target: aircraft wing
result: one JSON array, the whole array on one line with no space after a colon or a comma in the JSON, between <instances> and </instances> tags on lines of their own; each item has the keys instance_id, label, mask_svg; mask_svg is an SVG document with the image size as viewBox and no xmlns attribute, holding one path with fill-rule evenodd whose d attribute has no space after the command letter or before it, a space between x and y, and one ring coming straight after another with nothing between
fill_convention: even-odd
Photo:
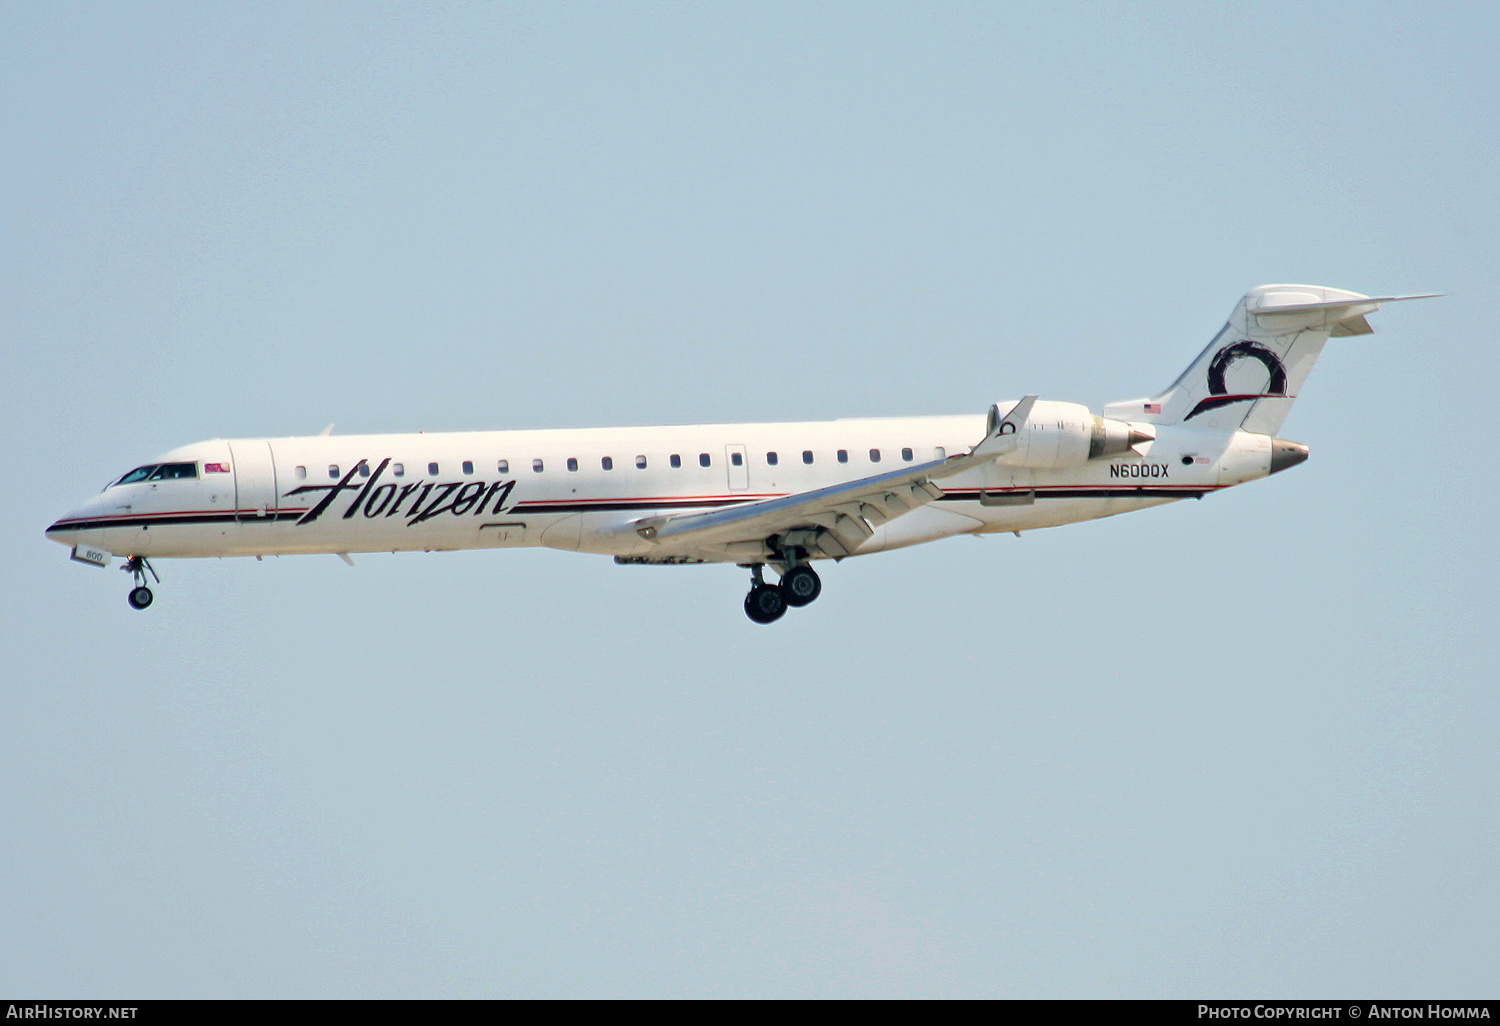
<instances>
[{"instance_id":1,"label":"aircraft wing","mask_svg":"<svg viewBox=\"0 0 1500 1026\"><path fill-rule=\"evenodd\" d=\"M1027 396L1003 417L994 409L985 438L968 453L805 492L709 511L643 519L630 525L639 535L669 551L684 551L781 536L783 544L804 546L835 558L849 555L872 534L875 527L943 497L943 491L935 482L995 460L1016 448L1018 431L1024 425L1037 396Z\"/></svg>"}]
</instances>

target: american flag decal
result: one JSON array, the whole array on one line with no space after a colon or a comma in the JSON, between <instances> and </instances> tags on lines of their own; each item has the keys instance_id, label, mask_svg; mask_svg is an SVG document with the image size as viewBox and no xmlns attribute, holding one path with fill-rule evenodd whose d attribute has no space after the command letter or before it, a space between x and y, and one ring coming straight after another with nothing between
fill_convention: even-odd
<instances>
[{"instance_id":1,"label":"american flag decal","mask_svg":"<svg viewBox=\"0 0 1500 1026\"><path fill-rule=\"evenodd\" d=\"M1161 413L1161 405L1158 403L1146 403L1144 406L1144 412L1157 414Z\"/></svg>"},{"instance_id":2,"label":"american flag decal","mask_svg":"<svg viewBox=\"0 0 1500 1026\"><path fill-rule=\"evenodd\" d=\"M226 473L230 472L230 466L225 463L204 463L204 473Z\"/></svg>"}]
</instances>

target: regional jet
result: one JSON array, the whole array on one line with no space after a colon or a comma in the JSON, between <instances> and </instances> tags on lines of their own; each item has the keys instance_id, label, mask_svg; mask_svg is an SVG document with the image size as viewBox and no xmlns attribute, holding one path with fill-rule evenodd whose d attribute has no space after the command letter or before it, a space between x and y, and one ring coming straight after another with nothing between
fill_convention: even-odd
<instances>
[{"instance_id":1,"label":"regional jet","mask_svg":"<svg viewBox=\"0 0 1500 1026\"><path fill-rule=\"evenodd\" d=\"M814 565L960 535L1023 531L1095 519L1216 492L1300 464L1308 446L1276 437L1327 338L1370 333L1366 317L1383 303L1425 296L1370 296L1321 286L1265 284L1244 295L1220 332L1171 386L1155 396L1108 403L1098 414L1084 405L1026 395L973 415L666 427L258 438L206 441L178 448L130 470L45 530L80 562L106 568L119 556L133 581L128 604L142 610L152 603L153 558L325 553L350 561L350 553L539 546L612 556L617 564L735 563L751 572L744 612L756 623L767 624L818 598L823 586Z\"/></svg>"}]
</instances>

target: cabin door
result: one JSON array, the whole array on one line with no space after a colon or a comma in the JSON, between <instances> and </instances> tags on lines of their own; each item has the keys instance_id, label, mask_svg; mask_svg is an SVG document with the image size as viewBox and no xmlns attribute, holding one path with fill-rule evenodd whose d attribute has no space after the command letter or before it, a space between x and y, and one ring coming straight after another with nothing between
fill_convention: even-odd
<instances>
[{"instance_id":1,"label":"cabin door","mask_svg":"<svg viewBox=\"0 0 1500 1026\"><path fill-rule=\"evenodd\" d=\"M236 495L236 519L241 522L252 522L276 519L277 510L277 480L269 442L264 441L232 442L230 448Z\"/></svg>"},{"instance_id":2,"label":"cabin door","mask_svg":"<svg viewBox=\"0 0 1500 1026\"><path fill-rule=\"evenodd\" d=\"M726 465L728 477L728 487L730 492L743 492L749 489L748 457L745 445L727 445L725 449Z\"/></svg>"}]
</instances>

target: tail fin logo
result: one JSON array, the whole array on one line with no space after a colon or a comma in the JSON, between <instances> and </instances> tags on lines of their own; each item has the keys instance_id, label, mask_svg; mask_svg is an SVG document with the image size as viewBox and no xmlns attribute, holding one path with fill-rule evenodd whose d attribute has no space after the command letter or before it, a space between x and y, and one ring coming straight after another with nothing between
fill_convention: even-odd
<instances>
[{"instance_id":1,"label":"tail fin logo","mask_svg":"<svg viewBox=\"0 0 1500 1026\"><path fill-rule=\"evenodd\" d=\"M1273 351L1248 340L1242 340L1220 350L1209 365L1207 379L1210 396L1201 400L1183 420L1189 420L1199 414L1238 402L1286 396L1287 373L1279 357ZM1229 393L1226 381L1227 372L1238 361L1245 358L1258 360L1268 372L1268 382L1263 391L1258 393Z\"/></svg>"}]
</instances>

